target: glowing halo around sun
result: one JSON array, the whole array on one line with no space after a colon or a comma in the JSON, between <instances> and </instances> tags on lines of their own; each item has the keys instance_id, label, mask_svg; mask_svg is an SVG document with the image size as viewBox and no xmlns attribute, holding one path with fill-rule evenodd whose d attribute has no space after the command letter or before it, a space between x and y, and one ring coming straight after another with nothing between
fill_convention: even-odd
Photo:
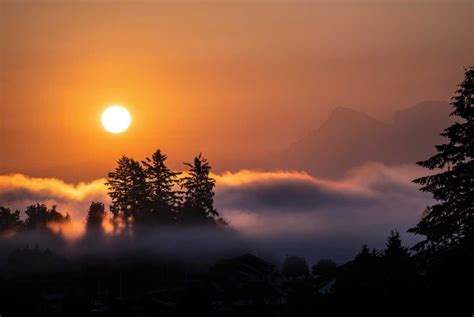
<instances>
[{"instance_id":1,"label":"glowing halo around sun","mask_svg":"<svg viewBox=\"0 0 474 317\"><path fill-rule=\"evenodd\" d=\"M129 126L131 122L131 118L130 114L126 108L122 106L118 105L113 105L106 108L102 114L101 120L103 127L109 132L117 134L117 133L121 133L125 131Z\"/></svg>"}]
</instances>

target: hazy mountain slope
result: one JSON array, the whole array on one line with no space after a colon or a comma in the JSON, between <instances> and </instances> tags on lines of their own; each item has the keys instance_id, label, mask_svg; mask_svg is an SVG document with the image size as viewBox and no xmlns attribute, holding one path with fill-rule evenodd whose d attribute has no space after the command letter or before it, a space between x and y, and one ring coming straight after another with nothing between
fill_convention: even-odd
<instances>
[{"instance_id":1,"label":"hazy mountain slope","mask_svg":"<svg viewBox=\"0 0 474 317\"><path fill-rule=\"evenodd\" d=\"M343 175L350 169L369 161L376 161L388 164L395 164L412 163L426 158L434 152L434 145L440 143L442 139L439 134L449 125L452 119L448 115L451 107L446 103L438 102L425 102L400 111L395 114L393 123L387 124L379 121L364 113L346 108L337 108L321 126L279 153L273 155L265 161L275 168L304 170L317 176L328 177L339 177Z\"/></svg>"}]
</instances>

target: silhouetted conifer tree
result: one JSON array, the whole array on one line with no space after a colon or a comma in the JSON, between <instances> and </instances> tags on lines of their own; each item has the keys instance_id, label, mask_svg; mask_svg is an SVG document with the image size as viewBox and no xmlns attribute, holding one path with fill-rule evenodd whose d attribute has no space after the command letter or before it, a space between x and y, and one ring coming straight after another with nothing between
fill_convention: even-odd
<instances>
[{"instance_id":1,"label":"silhouetted conifer tree","mask_svg":"<svg viewBox=\"0 0 474 317\"><path fill-rule=\"evenodd\" d=\"M361 262L363 262L371 259L376 256L376 252L372 251L372 253L367 245L368 244L363 244L363 245L360 252L356 255L355 260Z\"/></svg>"},{"instance_id":2,"label":"silhouetted conifer tree","mask_svg":"<svg viewBox=\"0 0 474 317\"><path fill-rule=\"evenodd\" d=\"M123 155L118 161L118 165L114 172L109 172L106 184L109 189L109 194L112 200L110 209L115 218L121 217L127 225L133 221L141 222L144 219L149 207L150 190L146 178L146 174L140 163Z\"/></svg>"},{"instance_id":3,"label":"silhouetted conifer tree","mask_svg":"<svg viewBox=\"0 0 474 317\"><path fill-rule=\"evenodd\" d=\"M216 223L219 219L219 215L213 204L215 180L210 177L210 173L211 167L206 159L201 156L201 154L195 158L193 164L185 163L189 168L189 175L183 178L181 185L183 192L183 199L182 206L180 210L179 219L181 223L195 224Z\"/></svg>"},{"instance_id":4,"label":"silhouetted conifer tree","mask_svg":"<svg viewBox=\"0 0 474 317\"><path fill-rule=\"evenodd\" d=\"M425 240L414 246L416 250L425 251L435 251L449 247L463 244L467 246L471 245L474 237L474 110L474 68L470 67L465 72L465 78L457 91L452 103L454 109L451 115L456 116L459 120L445 130L441 135L448 139L447 143L435 146L438 153L427 160L416 163L431 170L442 169L440 173L419 178L413 181L423 186L420 190L432 193L436 203L430 207L428 212L417 225L408 231L426 236Z\"/></svg>"},{"instance_id":5,"label":"silhouetted conifer tree","mask_svg":"<svg viewBox=\"0 0 474 317\"><path fill-rule=\"evenodd\" d=\"M398 298L403 299L403 302L410 301L416 292L416 284L418 276L415 265L410 256L408 248L402 246L402 243L399 232L393 229L387 239L385 250L381 254L380 263L376 266L380 273L379 279L383 282L383 289L387 300L391 300L393 298Z\"/></svg>"},{"instance_id":6,"label":"silhouetted conifer tree","mask_svg":"<svg viewBox=\"0 0 474 317\"><path fill-rule=\"evenodd\" d=\"M399 232L396 230L392 230L388 238L387 237L386 248L384 251L384 255L385 257L396 258L404 258L409 257L409 255L408 248L402 246L402 244Z\"/></svg>"},{"instance_id":7,"label":"silhouetted conifer tree","mask_svg":"<svg viewBox=\"0 0 474 317\"><path fill-rule=\"evenodd\" d=\"M142 162L145 168L150 195L150 213L152 222L162 224L169 224L174 223L176 219L177 195L173 188L177 183L177 177L180 173L171 171L165 164L167 156L163 154L158 149L153 155Z\"/></svg>"}]
</instances>

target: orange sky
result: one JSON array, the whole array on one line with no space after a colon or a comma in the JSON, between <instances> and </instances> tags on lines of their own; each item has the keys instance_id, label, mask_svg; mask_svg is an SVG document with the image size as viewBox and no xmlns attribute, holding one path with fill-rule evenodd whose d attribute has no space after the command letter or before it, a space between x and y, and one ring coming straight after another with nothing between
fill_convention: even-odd
<instances>
[{"instance_id":1,"label":"orange sky","mask_svg":"<svg viewBox=\"0 0 474 317\"><path fill-rule=\"evenodd\" d=\"M473 64L473 5L471 1L217 1L213 2L183 1L177 4L154 1L1 1L1 28L0 173L18 172L41 177L57 177L70 181L89 180L105 176L121 153L140 159L160 146L169 156L173 167L202 151L218 169L240 168L247 159L284 147L317 126L335 106L347 106L387 119L393 111L426 100L449 100L462 77L464 66ZM117 135L106 133L100 123L100 114L107 105L116 103L127 106L134 119L127 133Z\"/></svg>"}]
</instances>

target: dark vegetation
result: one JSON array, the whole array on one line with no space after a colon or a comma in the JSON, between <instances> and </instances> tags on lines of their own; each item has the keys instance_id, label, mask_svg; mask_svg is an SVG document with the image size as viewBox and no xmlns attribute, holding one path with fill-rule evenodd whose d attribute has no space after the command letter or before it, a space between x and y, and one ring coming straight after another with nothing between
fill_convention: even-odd
<instances>
[{"instance_id":1,"label":"dark vegetation","mask_svg":"<svg viewBox=\"0 0 474 317\"><path fill-rule=\"evenodd\" d=\"M452 104L457 121L442 134L449 141L436 147L438 154L418 164L439 172L417 179L423 190L433 194L436 203L429 207L418 224L409 231L424 236L424 240L410 248L403 246L399 233L392 231L383 250L371 249L365 244L352 261L339 265L329 259L322 259L310 268L306 260L297 256L287 256L281 265L240 250L215 258L164 256L136 243L136 249L112 255L91 253L72 258L38 246L26 246L9 251L0 268L0 315L5 316L85 316L90 315L107 316L331 316L360 314L395 315L415 314L430 316L442 313L451 316L472 315L474 253L474 68L469 68ZM125 156L119 159L117 168L109 174L107 183L110 189L113 238L121 243L147 237L142 232L158 231L166 227L196 227L214 230L230 230L215 208L213 202L214 181L210 176L210 166L202 156L196 157L185 176L172 171L165 166L166 157L159 150L141 163ZM19 212L0 207L0 232L8 239L15 239L16 235L31 232L55 236L47 224L69 222L70 218L53 207L38 204L27 207L23 221ZM82 243L90 245L104 243L106 232L102 229L107 212L101 202L93 202L88 210L86 230ZM198 255L206 250L195 250Z\"/></svg>"}]
</instances>

